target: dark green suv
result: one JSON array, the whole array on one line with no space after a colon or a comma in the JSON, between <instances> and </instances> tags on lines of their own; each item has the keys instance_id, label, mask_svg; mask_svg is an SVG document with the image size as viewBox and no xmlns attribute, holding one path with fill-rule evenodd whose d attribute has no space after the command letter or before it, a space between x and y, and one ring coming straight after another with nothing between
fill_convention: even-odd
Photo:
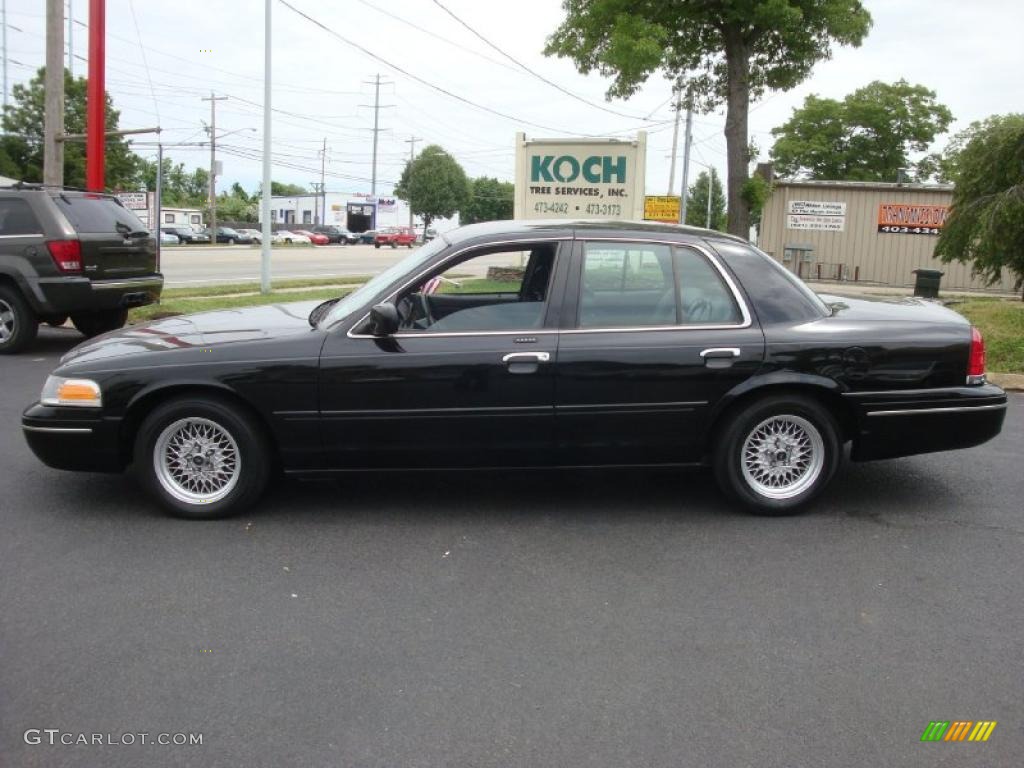
<instances>
[{"instance_id":1,"label":"dark green suv","mask_svg":"<svg viewBox=\"0 0 1024 768\"><path fill-rule=\"evenodd\" d=\"M156 241L138 218L111 195L22 185L0 188L0 354L16 352L32 344L41 322L61 326L69 316L76 328L89 337L124 326L129 308L158 302L164 282L158 270Z\"/></svg>"}]
</instances>

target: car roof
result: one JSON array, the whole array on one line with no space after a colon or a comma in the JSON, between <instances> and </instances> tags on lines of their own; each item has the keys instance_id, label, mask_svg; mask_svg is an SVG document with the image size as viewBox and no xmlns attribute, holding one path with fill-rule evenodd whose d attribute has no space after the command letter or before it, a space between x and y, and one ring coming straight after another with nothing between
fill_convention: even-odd
<instances>
[{"instance_id":1,"label":"car roof","mask_svg":"<svg viewBox=\"0 0 1024 768\"><path fill-rule=\"evenodd\" d=\"M577 220L540 219L536 220L501 220L463 226L444 233L445 240L453 244L478 238L497 235L527 237L534 235L541 237L562 236L574 233L578 236L585 236L589 233L607 235L610 231L637 237L683 235L704 238L726 239L741 243L748 243L743 238L714 230L691 226L645 221L605 220Z\"/></svg>"}]
</instances>

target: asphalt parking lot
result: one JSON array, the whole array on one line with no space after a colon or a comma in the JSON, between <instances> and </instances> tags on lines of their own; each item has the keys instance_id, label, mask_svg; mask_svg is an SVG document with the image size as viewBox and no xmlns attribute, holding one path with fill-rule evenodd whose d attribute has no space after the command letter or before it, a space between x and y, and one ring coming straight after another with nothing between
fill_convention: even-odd
<instances>
[{"instance_id":1,"label":"asphalt parking lot","mask_svg":"<svg viewBox=\"0 0 1024 768\"><path fill-rule=\"evenodd\" d=\"M797 518L759 519L731 511L704 472L553 472L351 477L339 482L283 483L251 514L225 521L190 523L164 517L126 477L67 474L45 468L29 453L18 420L61 354L80 339L71 329L42 329L38 346L0 362L0 766L726 766L1011 766L1024 754L1024 518L1024 397L1014 394L1004 433L994 442L966 451L845 467L814 512ZM201 733L202 746L26 744L28 729L90 734ZM920 743L931 720L994 720L999 722L987 743Z\"/></svg>"}]
</instances>

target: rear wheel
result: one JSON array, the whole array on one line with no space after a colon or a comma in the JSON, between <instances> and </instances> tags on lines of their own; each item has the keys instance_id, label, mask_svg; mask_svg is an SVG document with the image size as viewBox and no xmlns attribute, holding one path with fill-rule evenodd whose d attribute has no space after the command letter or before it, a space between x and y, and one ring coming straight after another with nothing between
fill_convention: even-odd
<instances>
[{"instance_id":1,"label":"rear wheel","mask_svg":"<svg viewBox=\"0 0 1024 768\"><path fill-rule=\"evenodd\" d=\"M227 240L227 244L230 245L234 245L236 241L234 237L229 237Z\"/></svg>"},{"instance_id":2,"label":"rear wheel","mask_svg":"<svg viewBox=\"0 0 1024 768\"><path fill-rule=\"evenodd\" d=\"M15 288L5 285L0 285L0 354L8 354L20 351L32 343L38 333L39 319L21 295Z\"/></svg>"},{"instance_id":3,"label":"rear wheel","mask_svg":"<svg viewBox=\"0 0 1024 768\"><path fill-rule=\"evenodd\" d=\"M821 492L833 478L841 457L841 444L836 420L828 410L814 400L796 395L781 395L764 398L747 405L728 418L715 450L714 463L716 478L723 491L757 515L793 515Z\"/></svg>"},{"instance_id":4,"label":"rear wheel","mask_svg":"<svg viewBox=\"0 0 1024 768\"><path fill-rule=\"evenodd\" d=\"M254 503L262 494L271 471L270 453L262 433L252 424L252 420L231 403L216 397L194 396L171 401L156 408L142 423L135 444L134 469L141 483L174 515L194 519L212 519L237 513Z\"/></svg>"},{"instance_id":5,"label":"rear wheel","mask_svg":"<svg viewBox=\"0 0 1024 768\"><path fill-rule=\"evenodd\" d=\"M75 327L84 335L89 338L111 331L122 328L126 324L128 309L112 309L110 310L101 310L92 312L71 314L71 320Z\"/></svg>"}]
</instances>

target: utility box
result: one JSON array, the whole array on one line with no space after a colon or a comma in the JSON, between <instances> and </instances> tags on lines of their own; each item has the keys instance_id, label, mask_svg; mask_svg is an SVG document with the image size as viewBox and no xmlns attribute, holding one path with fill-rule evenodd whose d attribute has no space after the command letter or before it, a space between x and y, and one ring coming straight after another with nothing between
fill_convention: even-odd
<instances>
[{"instance_id":1,"label":"utility box","mask_svg":"<svg viewBox=\"0 0 1024 768\"><path fill-rule=\"evenodd\" d=\"M635 140L607 138L588 139L578 138L527 139L524 133L516 133L516 163L514 215L516 219L589 219L644 220L646 132L639 131Z\"/></svg>"}]
</instances>

